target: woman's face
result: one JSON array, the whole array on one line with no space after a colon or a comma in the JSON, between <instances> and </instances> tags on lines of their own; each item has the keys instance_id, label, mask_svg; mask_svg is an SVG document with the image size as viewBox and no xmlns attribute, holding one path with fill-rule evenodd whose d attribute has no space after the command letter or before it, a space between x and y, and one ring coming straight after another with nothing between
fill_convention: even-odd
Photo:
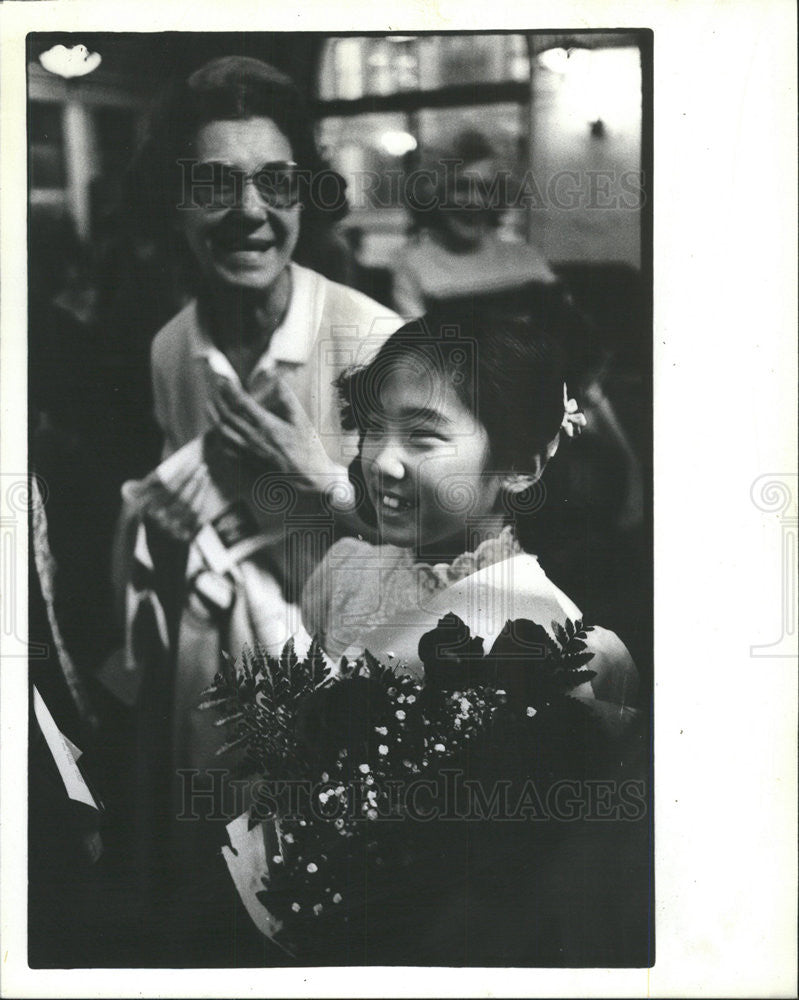
<instances>
[{"instance_id":1,"label":"woman's face","mask_svg":"<svg viewBox=\"0 0 799 1000\"><path fill-rule=\"evenodd\" d=\"M373 416L362 438L361 459L368 495L377 512L382 542L417 549L465 532L466 519L492 513L499 493L499 478L485 472L490 449L486 430L459 398L455 390L421 357L412 356L395 361L381 382Z\"/></svg>"},{"instance_id":2,"label":"woman's face","mask_svg":"<svg viewBox=\"0 0 799 1000\"><path fill-rule=\"evenodd\" d=\"M492 160L487 159L472 164L462 169L451 179L446 192L446 203L440 213L441 223L448 241L459 250L473 251L479 248L491 231L486 197L497 169Z\"/></svg>"},{"instance_id":3,"label":"woman's face","mask_svg":"<svg viewBox=\"0 0 799 1000\"><path fill-rule=\"evenodd\" d=\"M204 204L204 181L222 166L249 176L265 164L293 160L291 143L270 118L257 117L242 120L222 120L205 123L196 134L191 152L193 182L198 190L182 201L193 206L181 209L182 224L189 245L205 277L215 283L243 289L264 290L270 288L289 263L298 239L300 224L300 205L295 204L287 208L270 207L251 180L245 181L235 197Z\"/></svg>"}]
</instances>

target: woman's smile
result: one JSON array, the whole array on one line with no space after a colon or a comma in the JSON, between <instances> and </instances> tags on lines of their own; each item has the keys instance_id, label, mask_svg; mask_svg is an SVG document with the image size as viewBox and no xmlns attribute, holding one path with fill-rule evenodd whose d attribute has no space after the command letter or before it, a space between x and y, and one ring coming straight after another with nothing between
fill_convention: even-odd
<instances>
[{"instance_id":1,"label":"woman's smile","mask_svg":"<svg viewBox=\"0 0 799 1000\"><path fill-rule=\"evenodd\" d=\"M263 268L267 266L269 254L275 250L278 244L273 240L246 240L231 242L227 240L214 240L213 245L216 253L223 258L226 264L246 268Z\"/></svg>"},{"instance_id":2,"label":"woman's smile","mask_svg":"<svg viewBox=\"0 0 799 1000\"><path fill-rule=\"evenodd\" d=\"M219 236L212 241L224 252L243 254L247 253L253 255L265 252L276 246L276 240L272 238L249 236Z\"/></svg>"},{"instance_id":3,"label":"woman's smile","mask_svg":"<svg viewBox=\"0 0 799 1000\"><path fill-rule=\"evenodd\" d=\"M264 290L271 287L290 262L299 234L300 206L296 204L286 208L273 208L263 199L254 182L249 180L231 203L222 206L198 207L187 210L183 217L183 225L190 247L207 278L228 286ZM289 141L269 118L251 118L231 121L212 121L203 126L195 137L193 151L200 165L228 164L245 174L253 174L264 162L291 161L293 153Z\"/></svg>"}]
</instances>

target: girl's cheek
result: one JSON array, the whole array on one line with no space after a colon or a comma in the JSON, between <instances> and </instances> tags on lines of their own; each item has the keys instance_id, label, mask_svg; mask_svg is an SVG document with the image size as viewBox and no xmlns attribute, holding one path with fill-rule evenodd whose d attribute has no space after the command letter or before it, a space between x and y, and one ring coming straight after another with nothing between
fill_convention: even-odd
<instances>
[{"instance_id":1,"label":"girl's cheek","mask_svg":"<svg viewBox=\"0 0 799 1000\"><path fill-rule=\"evenodd\" d=\"M372 461L378 448L378 440L373 432L363 436L360 447L359 452L362 461Z\"/></svg>"}]
</instances>

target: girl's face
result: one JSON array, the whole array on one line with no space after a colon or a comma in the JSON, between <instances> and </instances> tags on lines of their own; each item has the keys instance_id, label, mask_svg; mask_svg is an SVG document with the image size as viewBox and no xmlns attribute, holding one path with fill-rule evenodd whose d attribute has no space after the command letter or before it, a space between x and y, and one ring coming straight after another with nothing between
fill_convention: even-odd
<instances>
[{"instance_id":1,"label":"girl's face","mask_svg":"<svg viewBox=\"0 0 799 1000\"><path fill-rule=\"evenodd\" d=\"M362 438L361 459L369 499L376 509L382 542L417 549L465 533L466 519L493 513L499 493L499 478L485 472L490 447L485 428L462 402L454 389L423 357L411 356L394 361L379 386L379 398L375 400L374 414Z\"/></svg>"},{"instance_id":2,"label":"girl's face","mask_svg":"<svg viewBox=\"0 0 799 1000\"><path fill-rule=\"evenodd\" d=\"M206 123L197 131L192 150L191 189L182 201L193 206L181 210L180 215L188 243L206 278L226 286L262 290L269 289L288 264L296 246L300 227L300 205L296 204L281 208L268 204L251 179L236 183L234 193L220 189L220 177L232 175L249 177L266 164L290 163L293 159L291 143L270 118L258 117L242 120L222 120Z\"/></svg>"}]
</instances>

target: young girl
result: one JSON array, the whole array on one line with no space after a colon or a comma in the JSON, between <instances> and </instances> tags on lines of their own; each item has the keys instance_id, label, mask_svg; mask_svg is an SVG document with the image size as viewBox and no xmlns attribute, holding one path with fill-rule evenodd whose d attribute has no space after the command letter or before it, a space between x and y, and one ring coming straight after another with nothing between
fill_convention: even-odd
<instances>
[{"instance_id":1,"label":"young girl","mask_svg":"<svg viewBox=\"0 0 799 1000\"><path fill-rule=\"evenodd\" d=\"M515 522L546 502L541 475L563 438L578 432L584 420L566 391L562 351L564 313L541 313L537 324L489 314L451 313L429 315L397 330L369 365L346 373L339 380L345 427L359 433L359 452L349 472L380 532L378 546L356 538L343 538L331 548L306 585L301 606L307 633L318 636L331 657L367 650L419 674L418 640L447 612L456 613L489 648L507 621L528 618L549 629L583 617L579 608L548 579L535 556L522 550L515 534ZM635 697L638 675L624 644L612 633L597 627L589 635L596 678L575 691L578 696L628 707Z\"/></svg>"},{"instance_id":2,"label":"young girl","mask_svg":"<svg viewBox=\"0 0 799 1000\"><path fill-rule=\"evenodd\" d=\"M448 313L406 324L386 341L372 362L339 378L344 427L359 432L358 454L350 468L350 476L377 531L379 545L357 538L342 538L331 547L305 586L302 602L305 631L318 637L332 659L368 650L382 662L422 677L419 643L451 611L490 649L506 622L528 618L553 634L583 614L547 577L534 555L524 551L516 538L515 522L545 502L540 477L565 436L576 434L584 420L565 390L563 361L558 345L563 320L542 312L536 324L487 315ZM643 910L636 905L625 910L614 893L646 855L646 846L629 840L643 825L617 824L609 840L607 826L555 824L555 840L547 841L536 824L469 824L437 828L455 857L457 843L471 859L465 885L445 873L443 889L408 890L399 877L395 926L387 902L373 901L364 912L365 924L348 924L352 951L378 964L545 964L603 965L624 951ZM596 627L585 634L593 678L570 691L612 743L609 761L630 763L619 739L635 719L636 669L623 643L612 633ZM222 849L237 890L256 926L269 939L281 928L260 900L275 871L264 843L276 842L244 816L228 826L231 847ZM541 650L530 644L530 670ZM391 933L380 932L381 919L388 919Z\"/></svg>"}]
</instances>

